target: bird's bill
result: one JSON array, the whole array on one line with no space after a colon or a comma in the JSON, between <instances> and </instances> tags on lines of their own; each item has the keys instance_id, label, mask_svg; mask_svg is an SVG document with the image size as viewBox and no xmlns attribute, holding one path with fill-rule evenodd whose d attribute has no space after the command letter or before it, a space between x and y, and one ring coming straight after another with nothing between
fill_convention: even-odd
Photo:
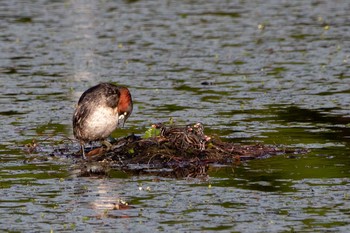
<instances>
[{"instance_id":1,"label":"bird's bill","mask_svg":"<svg viewBox=\"0 0 350 233\"><path fill-rule=\"evenodd\" d=\"M121 125L121 127L124 127L124 125L126 121L127 117L126 119L126 113L127 115L126 111L125 113L119 116L118 119L118 125Z\"/></svg>"}]
</instances>

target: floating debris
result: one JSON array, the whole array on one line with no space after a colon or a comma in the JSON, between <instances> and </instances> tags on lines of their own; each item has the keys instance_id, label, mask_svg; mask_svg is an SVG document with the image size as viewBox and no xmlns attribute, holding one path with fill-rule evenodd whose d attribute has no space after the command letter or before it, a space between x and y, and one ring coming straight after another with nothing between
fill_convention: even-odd
<instances>
[{"instance_id":1,"label":"floating debris","mask_svg":"<svg viewBox=\"0 0 350 233\"><path fill-rule=\"evenodd\" d=\"M77 164L80 176L103 175L107 175L111 169L120 170L135 175L146 174L178 178L185 177L206 177L209 165L229 165L238 164L242 161L260 158L265 158L276 155L287 154L302 154L308 152L306 149L301 149L283 148L275 146L258 144L254 145L243 145L226 142L221 141L218 137L209 136L204 134L204 126L200 123L182 126L171 124L169 125L161 123L153 125L150 129L146 131L143 137L132 135L119 139L112 143L112 148L109 150L103 147L95 148L86 153L87 160L78 160ZM78 151L74 156L79 157L81 156Z\"/></svg>"}]
</instances>

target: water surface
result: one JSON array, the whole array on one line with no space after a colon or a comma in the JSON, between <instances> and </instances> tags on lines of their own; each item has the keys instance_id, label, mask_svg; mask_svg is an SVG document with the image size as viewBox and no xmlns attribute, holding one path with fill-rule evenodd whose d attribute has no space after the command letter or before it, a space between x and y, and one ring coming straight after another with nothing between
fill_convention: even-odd
<instances>
[{"instance_id":1,"label":"water surface","mask_svg":"<svg viewBox=\"0 0 350 233\"><path fill-rule=\"evenodd\" d=\"M0 6L0 104L1 141L0 146L0 217L0 230L5 231L32 232L40 231L148 232L159 231L200 232L205 231L236 232L339 231L346 232L350 230L349 184L350 162L349 156L350 122L350 42L349 21L350 3L344 0L330 1L243 1L239 0L227 1L94 1L70 0L62 2L43 0L30 1L1 1ZM76 177L74 173L74 159L48 156L54 149L78 150L78 144L72 140L71 118L74 107L81 93L89 87L103 81L126 85L130 88L136 106L124 129L116 131L112 136L119 137L132 133L141 134L153 123L167 120L171 117L180 123L203 122L206 134L218 134L228 141L247 144L259 143L308 148L312 151L304 155L285 155L257 160L226 167L212 167L206 180L181 179L177 180L150 176L129 176L120 172L112 172L109 178ZM125 202L132 207L119 209L119 203ZM27 151L34 142L38 145L34 151Z\"/></svg>"}]
</instances>

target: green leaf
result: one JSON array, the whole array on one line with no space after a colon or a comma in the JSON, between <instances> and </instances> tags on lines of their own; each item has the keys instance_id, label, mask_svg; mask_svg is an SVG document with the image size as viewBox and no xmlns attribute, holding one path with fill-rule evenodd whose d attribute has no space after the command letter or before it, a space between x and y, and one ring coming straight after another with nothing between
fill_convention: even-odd
<instances>
[{"instance_id":1,"label":"green leaf","mask_svg":"<svg viewBox=\"0 0 350 233\"><path fill-rule=\"evenodd\" d=\"M160 129L157 129L153 127L152 127L148 129L145 133L142 138L146 139L151 137L155 137L160 135Z\"/></svg>"}]
</instances>

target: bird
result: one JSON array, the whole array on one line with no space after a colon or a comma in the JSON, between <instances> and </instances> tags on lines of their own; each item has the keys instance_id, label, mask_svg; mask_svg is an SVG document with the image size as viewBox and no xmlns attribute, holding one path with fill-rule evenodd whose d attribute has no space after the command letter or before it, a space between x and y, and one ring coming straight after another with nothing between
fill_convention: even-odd
<instances>
[{"instance_id":1,"label":"bird","mask_svg":"<svg viewBox=\"0 0 350 233\"><path fill-rule=\"evenodd\" d=\"M103 141L120 125L123 127L126 121L131 114L133 109L133 103L130 91L127 87L119 86L109 83L101 83L90 88L83 93L79 99L79 100L73 115L73 131L74 137L80 142L83 158L86 159L84 148L85 144L95 141Z\"/></svg>"}]
</instances>

